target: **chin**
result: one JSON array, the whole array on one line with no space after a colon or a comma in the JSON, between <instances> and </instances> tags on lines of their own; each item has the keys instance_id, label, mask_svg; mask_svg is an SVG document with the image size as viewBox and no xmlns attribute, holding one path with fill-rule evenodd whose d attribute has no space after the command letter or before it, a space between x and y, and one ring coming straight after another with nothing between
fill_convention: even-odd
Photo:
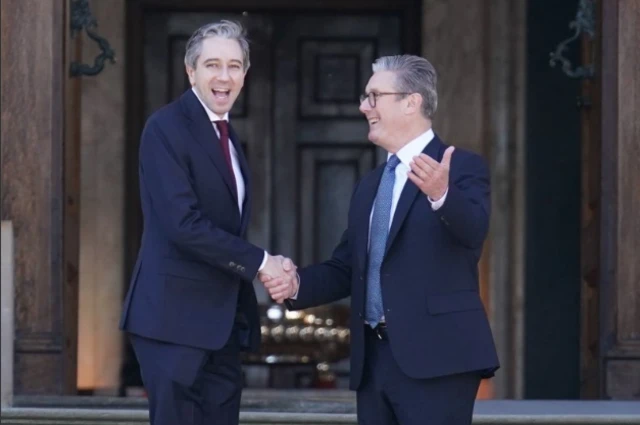
<instances>
[{"instance_id":1,"label":"chin","mask_svg":"<svg viewBox=\"0 0 640 425\"><path fill-rule=\"evenodd\" d=\"M210 108L212 111L221 116L229 112L232 108L235 102L235 99L232 100L229 100L228 104L222 105L215 104L214 103L213 108Z\"/></svg>"},{"instance_id":2,"label":"chin","mask_svg":"<svg viewBox=\"0 0 640 425\"><path fill-rule=\"evenodd\" d=\"M225 107L221 107L217 105L213 105L208 108L216 114L220 116L224 115L225 113L229 112L230 108Z\"/></svg>"},{"instance_id":3,"label":"chin","mask_svg":"<svg viewBox=\"0 0 640 425\"><path fill-rule=\"evenodd\" d=\"M230 111L230 108L218 108L216 109L212 109L213 113L214 112L221 117Z\"/></svg>"}]
</instances>

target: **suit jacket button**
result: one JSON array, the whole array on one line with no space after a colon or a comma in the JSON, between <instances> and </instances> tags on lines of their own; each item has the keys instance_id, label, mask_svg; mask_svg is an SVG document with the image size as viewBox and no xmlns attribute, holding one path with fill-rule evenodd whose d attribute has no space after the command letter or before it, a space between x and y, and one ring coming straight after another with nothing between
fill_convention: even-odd
<instances>
[{"instance_id":1,"label":"suit jacket button","mask_svg":"<svg viewBox=\"0 0 640 425\"><path fill-rule=\"evenodd\" d=\"M234 267L237 265L233 262L230 262L229 265L230 267Z\"/></svg>"}]
</instances>

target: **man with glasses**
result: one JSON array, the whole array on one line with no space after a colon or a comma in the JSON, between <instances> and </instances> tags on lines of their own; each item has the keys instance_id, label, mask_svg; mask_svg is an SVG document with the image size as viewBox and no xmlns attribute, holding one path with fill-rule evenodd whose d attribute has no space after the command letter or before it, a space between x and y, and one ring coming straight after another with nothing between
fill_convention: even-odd
<instances>
[{"instance_id":1,"label":"man with glasses","mask_svg":"<svg viewBox=\"0 0 640 425\"><path fill-rule=\"evenodd\" d=\"M263 279L270 293L281 295L284 291L289 298L286 302L290 309L304 309L351 296L351 355L350 388L357 391L358 423L369 425L419 425L471 424L474 402L481 379L491 377L499 366L491 331L479 293L478 263L489 226L490 208L489 172L481 156L445 144L432 130L432 119L437 107L436 71L425 58L405 55L379 58L373 65L373 74L361 99L360 109L369 122L369 140L389 152L387 161L365 176L355 187L352 195L347 228L329 261L299 269L299 283L290 289L282 279Z\"/></svg>"}]
</instances>

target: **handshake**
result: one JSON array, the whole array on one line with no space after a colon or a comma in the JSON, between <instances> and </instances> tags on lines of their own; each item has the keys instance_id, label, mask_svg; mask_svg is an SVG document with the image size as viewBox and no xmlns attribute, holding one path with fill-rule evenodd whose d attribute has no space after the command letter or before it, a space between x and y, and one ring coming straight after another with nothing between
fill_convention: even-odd
<instances>
[{"instance_id":1,"label":"handshake","mask_svg":"<svg viewBox=\"0 0 640 425\"><path fill-rule=\"evenodd\" d=\"M297 268L291 259L281 256L276 256L268 255L267 261L262 270L258 273L258 277L267 290L271 298L279 304L281 304L287 299L292 297L297 294L299 285L297 272Z\"/></svg>"}]
</instances>

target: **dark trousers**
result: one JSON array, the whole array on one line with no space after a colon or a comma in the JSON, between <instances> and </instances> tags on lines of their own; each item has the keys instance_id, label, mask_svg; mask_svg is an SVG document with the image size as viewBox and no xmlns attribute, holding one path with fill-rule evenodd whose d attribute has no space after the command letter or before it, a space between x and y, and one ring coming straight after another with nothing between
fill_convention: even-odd
<instances>
[{"instance_id":1,"label":"dark trousers","mask_svg":"<svg viewBox=\"0 0 640 425\"><path fill-rule=\"evenodd\" d=\"M428 379L413 379L404 374L394 360L388 340L380 340L366 325L366 354L363 381L357 393L357 406L358 424L364 425L471 425L473 409L481 377L475 373L468 373Z\"/></svg>"},{"instance_id":2,"label":"dark trousers","mask_svg":"<svg viewBox=\"0 0 640 425\"><path fill-rule=\"evenodd\" d=\"M242 384L243 384L239 345L237 333L233 331L226 345L222 349L197 355L196 349L187 349L173 368L162 362L162 355L170 350L169 344L133 335L131 337L132 344L140 365L143 382L148 395L150 419L150 425L208 425L212 424L231 425L238 425ZM173 371L181 362L200 361L201 366L193 384L185 385L174 378Z\"/></svg>"}]
</instances>

